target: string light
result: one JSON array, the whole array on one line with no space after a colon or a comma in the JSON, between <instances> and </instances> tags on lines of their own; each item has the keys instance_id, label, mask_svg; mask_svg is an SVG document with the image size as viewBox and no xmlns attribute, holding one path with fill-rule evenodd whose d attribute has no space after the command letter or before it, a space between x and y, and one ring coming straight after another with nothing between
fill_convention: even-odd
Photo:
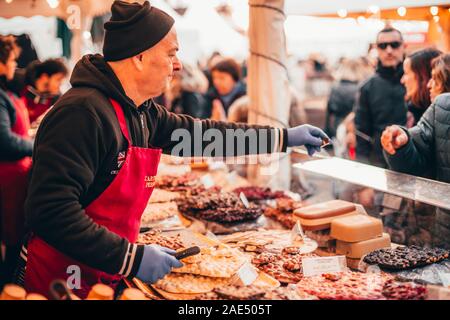
<instances>
[{"instance_id":1,"label":"string light","mask_svg":"<svg viewBox=\"0 0 450 320\"><path fill-rule=\"evenodd\" d=\"M342 18L348 17L347 16L347 10L345 9L341 9L337 11L338 16Z\"/></svg>"},{"instance_id":2,"label":"string light","mask_svg":"<svg viewBox=\"0 0 450 320\"><path fill-rule=\"evenodd\" d=\"M369 6L368 10L373 14L377 14L380 10L381 9L377 6L376 5L372 6Z\"/></svg>"},{"instance_id":3,"label":"string light","mask_svg":"<svg viewBox=\"0 0 450 320\"><path fill-rule=\"evenodd\" d=\"M434 16L436 16L438 14L439 10L440 9L436 6L431 6L430 9L431 14Z\"/></svg>"},{"instance_id":4,"label":"string light","mask_svg":"<svg viewBox=\"0 0 450 320\"><path fill-rule=\"evenodd\" d=\"M4 1L8 4L12 3L13 0L6 0Z\"/></svg>"},{"instance_id":5,"label":"string light","mask_svg":"<svg viewBox=\"0 0 450 320\"><path fill-rule=\"evenodd\" d=\"M407 11L407 9L406 8L402 6L403 7L399 7L397 10L398 15L402 17L404 17L406 15Z\"/></svg>"},{"instance_id":6,"label":"string light","mask_svg":"<svg viewBox=\"0 0 450 320\"><path fill-rule=\"evenodd\" d=\"M367 19L363 16L358 16L357 18L357 22L360 24L364 23L366 20Z\"/></svg>"},{"instance_id":7,"label":"string light","mask_svg":"<svg viewBox=\"0 0 450 320\"><path fill-rule=\"evenodd\" d=\"M50 8L54 9L58 7L59 5L59 0L47 0L47 2L50 7Z\"/></svg>"}]
</instances>

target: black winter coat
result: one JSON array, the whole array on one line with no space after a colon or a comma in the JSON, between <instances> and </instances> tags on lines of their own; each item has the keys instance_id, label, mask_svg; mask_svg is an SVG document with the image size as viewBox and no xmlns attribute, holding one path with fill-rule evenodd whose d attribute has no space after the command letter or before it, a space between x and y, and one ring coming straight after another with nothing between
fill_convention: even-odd
<instances>
[{"instance_id":1,"label":"black winter coat","mask_svg":"<svg viewBox=\"0 0 450 320\"><path fill-rule=\"evenodd\" d=\"M404 98L405 94L405 87L399 82L404 72L401 64L396 68L385 68L379 65L375 74L364 83L360 89L360 93L356 103L355 112L355 127L357 131L357 138L356 155L358 160L378 166L382 167L386 167L380 140L382 132L387 126L395 124L400 125L405 125L407 118L407 110ZM358 131L371 139L369 141L358 135Z\"/></svg>"},{"instance_id":2,"label":"black winter coat","mask_svg":"<svg viewBox=\"0 0 450 320\"><path fill-rule=\"evenodd\" d=\"M429 171L430 167L435 171L435 179L443 182L450 183L450 93L446 93L437 97L434 102L426 111L416 126L406 131L410 138L408 143L397 151L395 155L384 154L390 167L394 170L419 176ZM433 233L435 245L450 248L450 211L438 209L436 213L436 221Z\"/></svg>"},{"instance_id":3,"label":"black winter coat","mask_svg":"<svg viewBox=\"0 0 450 320\"><path fill-rule=\"evenodd\" d=\"M338 127L345 118L353 109L355 102L356 97L358 90L358 83L356 82L345 80L341 80L332 88L327 105L326 124L325 129L327 133L330 137L334 137L336 135L336 131Z\"/></svg>"}]
</instances>

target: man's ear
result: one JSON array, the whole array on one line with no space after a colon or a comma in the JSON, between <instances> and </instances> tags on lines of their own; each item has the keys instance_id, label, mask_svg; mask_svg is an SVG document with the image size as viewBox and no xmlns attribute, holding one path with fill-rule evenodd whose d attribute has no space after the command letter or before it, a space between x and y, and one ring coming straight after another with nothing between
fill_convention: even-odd
<instances>
[{"instance_id":1,"label":"man's ear","mask_svg":"<svg viewBox=\"0 0 450 320\"><path fill-rule=\"evenodd\" d=\"M140 54L133 57L132 56L132 61L136 68L140 71L142 71L144 67L143 60L143 56L144 55Z\"/></svg>"}]
</instances>

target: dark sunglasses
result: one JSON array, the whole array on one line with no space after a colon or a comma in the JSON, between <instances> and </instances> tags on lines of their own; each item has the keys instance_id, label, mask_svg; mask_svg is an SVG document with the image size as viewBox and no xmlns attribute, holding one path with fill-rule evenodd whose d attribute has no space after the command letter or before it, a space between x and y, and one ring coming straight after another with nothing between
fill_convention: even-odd
<instances>
[{"instance_id":1,"label":"dark sunglasses","mask_svg":"<svg viewBox=\"0 0 450 320\"><path fill-rule=\"evenodd\" d=\"M387 42L377 43L377 47L380 49L385 50L389 45L392 49L396 49L399 48L402 44L402 42L394 41L396 42Z\"/></svg>"}]
</instances>

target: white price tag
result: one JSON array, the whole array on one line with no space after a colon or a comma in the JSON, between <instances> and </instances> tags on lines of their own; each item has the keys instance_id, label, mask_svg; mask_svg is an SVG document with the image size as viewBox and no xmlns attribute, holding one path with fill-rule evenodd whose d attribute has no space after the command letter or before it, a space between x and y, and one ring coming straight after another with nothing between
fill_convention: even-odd
<instances>
[{"instance_id":1,"label":"white price tag","mask_svg":"<svg viewBox=\"0 0 450 320\"><path fill-rule=\"evenodd\" d=\"M450 273L444 273L440 272L438 273L444 287L449 288L450 288Z\"/></svg>"},{"instance_id":2,"label":"white price tag","mask_svg":"<svg viewBox=\"0 0 450 320\"><path fill-rule=\"evenodd\" d=\"M215 234L208 230L205 235L209 238L215 240L219 240L219 239Z\"/></svg>"},{"instance_id":3,"label":"white price tag","mask_svg":"<svg viewBox=\"0 0 450 320\"><path fill-rule=\"evenodd\" d=\"M333 256L331 257L302 258L302 264L303 272L304 276L314 276L328 273L343 272L346 267L346 256Z\"/></svg>"},{"instance_id":4,"label":"white price tag","mask_svg":"<svg viewBox=\"0 0 450 320\"><path fill-rule=\"evenodd\" d=\"M206 189L213 187L215 184L213 179L211 175L209 174L205 174L207 175L202 176L200 180L202 184L203 184Z\"/></svg>"},{"instance_id":5,"label":"white price tag","mask_svg":"<svg viewBox=\"0 0 450 320\"><path fill-rule=\"evenodd\" d=\"M291 191L288 190L283 192L293 200L299 202L297 201L301 201L301 195L297 193L295 193Z\"/></svg>"},{"instance_id":6,"label":"white price tag","mask_svg":"<svg viewBox=\"0 0 450 320\"><path fill-rule=\"evenodd\" d=\"M210 163L209 164L209 170L213 170L211 171L218 170L228 170L228 168L224 162L220 161L214 161Z\"/></svg>"},{"instance_id":7,"label":"white price tag","mask_svg":"<svg viewBox=\"0 0 450 320\"><path fill-rule=\"evenodd\" d=\"M226 177L229 184L231 185L235 185L237 182L238 175L236 171L231 171L233 172L228 173Z\"/></svg>"},{"instance_id":8,"label":"white price tag","mask_svg":"<svg viewBox=\"0 0 450 320\"><path fill-rule=\"evenodd\" d=\"M250 206L249 202L247 198L243 192L240 192L239 196L242 202L246 208L249 208Z\"/></svg>"},{"instance_id":9,"label":"white price tag","mask_svg":"<svg viewBox=\"0 0 450 320\"><path fill-rule=\"evenodd\" d=\"M252 284L258 277L258 272L256 268L252 265L250 263L246 262L240 268L237 272L237 276L244 286L247 286Z\"/></svg>"},{"instance_id":10,"label":"white price tag","mask_svg":"<svg viewBox=\"0 0 450 320\"><path fill-rule=\"evenodd\" d=\"M303 230L299 221L297 221L291 231L291 245L292 243L293 245L300 236L301 240L304 240L305 236Z\"/></svg>"}]
</instances>

